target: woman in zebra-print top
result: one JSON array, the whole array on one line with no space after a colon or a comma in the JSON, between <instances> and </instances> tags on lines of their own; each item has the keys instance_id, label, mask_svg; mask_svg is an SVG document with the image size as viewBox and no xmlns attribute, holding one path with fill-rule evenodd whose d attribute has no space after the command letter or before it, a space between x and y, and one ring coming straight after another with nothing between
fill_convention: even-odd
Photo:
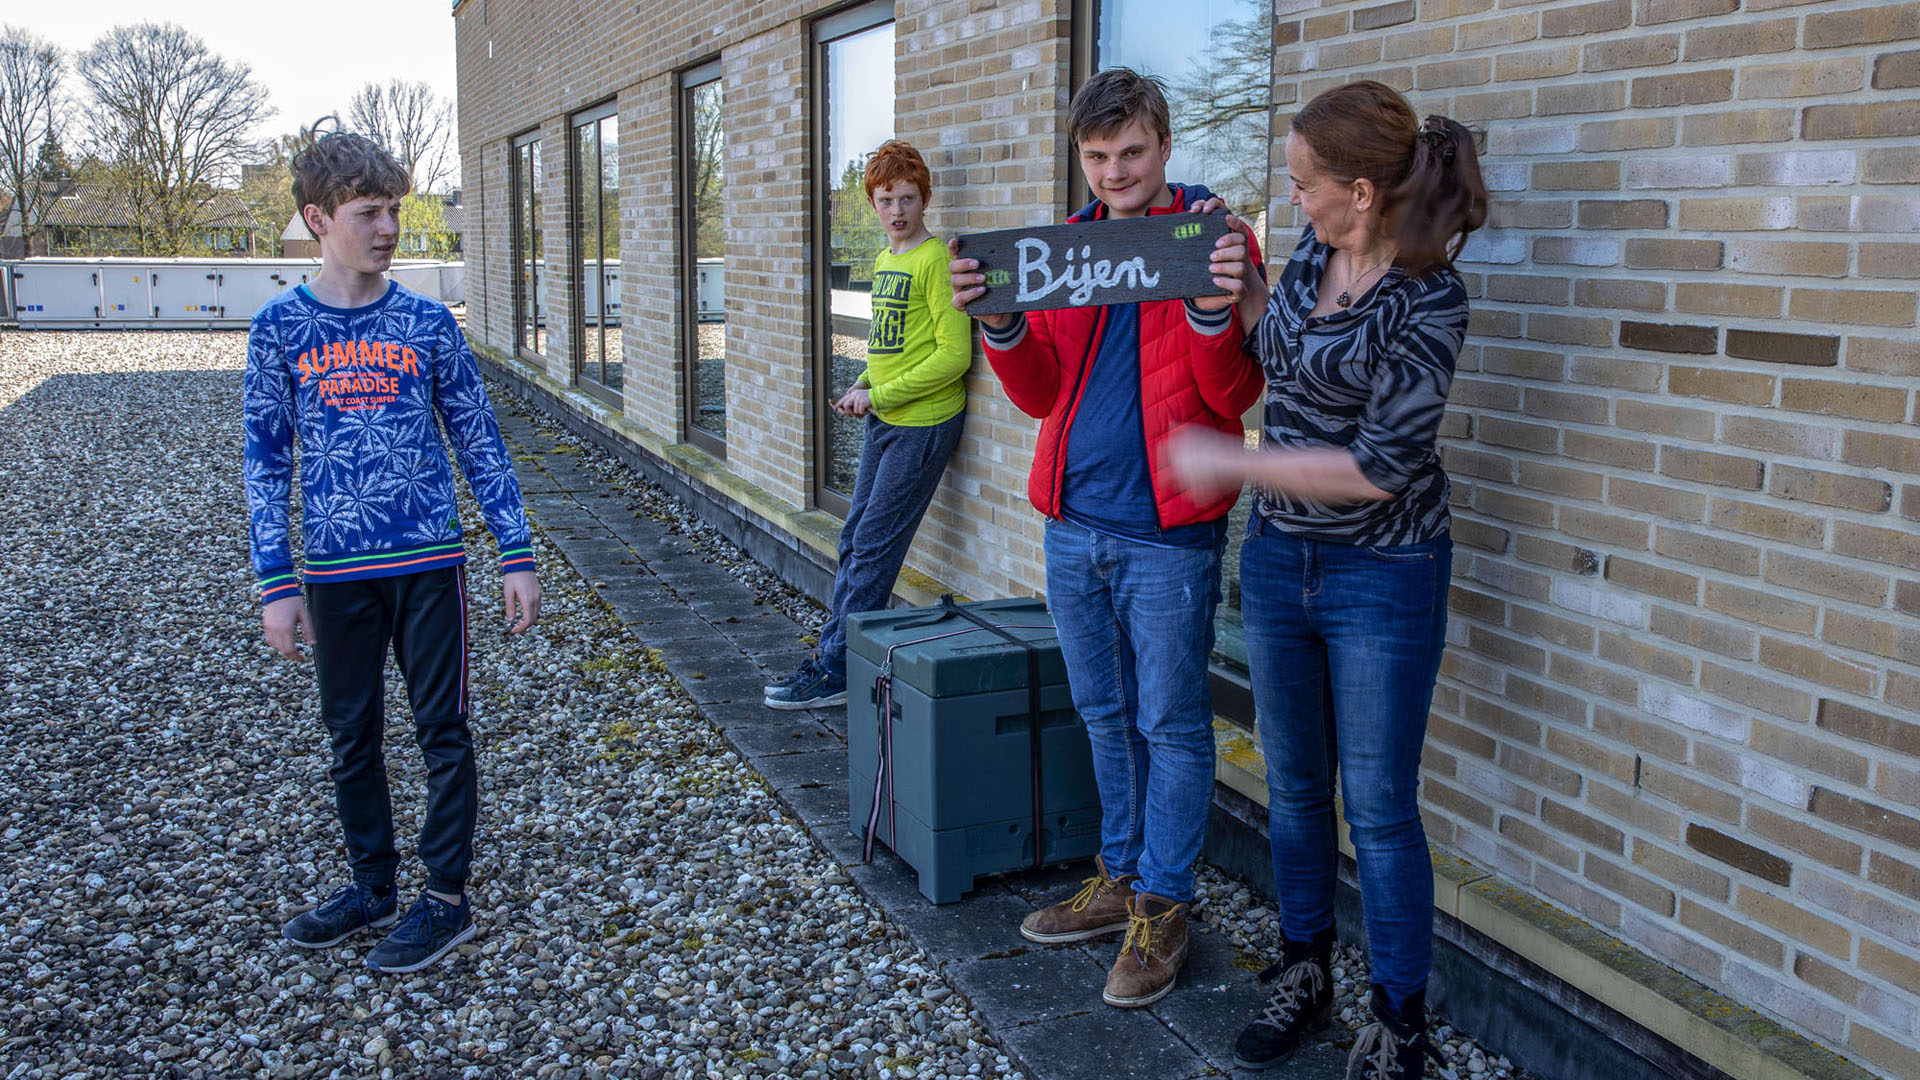
<instances>
[{"instance_id":1,"label":"woman in zebra-print top","mask_svg":"<svg viewBox=\"0 0 1920 1080\"><path fill-rule=\"evenodd\" d=\"M1229 488L1250 480L1258 491L1241 561L1242 612L1258 723L1268 764L1270 840L1284 935L1273 996L1235 1043L1237 1065L1263 1069L1284 1059L1326 1021L1332 997L1330 961L1337 852L1332 798L1336 765L1358 869L1369 948L1374 1021L1356 1040L1347 1076L1399 1080L1420 1076L1426 1054L1424 995L1431 959L1432 879L1417 797L1421 748L1444 639L1451 558L1446 476L1435 451L1437 434L1468 317L1467 295L1451 261L1485 216L1486 194L1470 132L1441 116L1421 122L1399 93L1379 83L1359 82L1327 91L1294 116L1285 146L1293 202L1310 223L1270 296L1230 238L1215 253L1215 273L1245 282L1239 315L1268 378L1262 448L1250 453L1232 439L1194 432L1170 448L1171 463L1192 483Z\"/></svg>"}]
</instances>

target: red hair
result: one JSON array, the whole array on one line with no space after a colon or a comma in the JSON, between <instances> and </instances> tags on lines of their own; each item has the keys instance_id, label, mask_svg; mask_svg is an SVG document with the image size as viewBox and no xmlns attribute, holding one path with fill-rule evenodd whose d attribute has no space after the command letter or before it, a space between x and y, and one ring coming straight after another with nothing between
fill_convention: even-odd
<instances>
[{"instance_id":1,"label":"red hair","mask_svg":"<svg viewBox=\"0 0 1920 1080\"><path fill-rule=\"evenodd\" d=\"M871 201L875 190L900 181L910 182L918 188L924 201L929 200L931 193L931 178L929 169L918 151L910 144L901 140L889 140L881 145L867 161L864 173L864 186L867 199Z\"/></svg>"}]
</instances>

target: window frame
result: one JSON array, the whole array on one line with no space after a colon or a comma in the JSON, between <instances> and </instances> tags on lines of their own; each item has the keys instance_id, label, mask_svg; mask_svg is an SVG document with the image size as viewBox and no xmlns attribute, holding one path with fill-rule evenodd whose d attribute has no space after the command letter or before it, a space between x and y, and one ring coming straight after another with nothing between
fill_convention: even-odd
<instances>
[{"instance_id":1,"label":"window frame","mask_svg":"<svg viewBox=\"0 0 1920 1080\"><path fill-rule=\"evenodd\" d=\"M535 129L509 139L509 172L513 227L510 233L510 250L512 258L512 336L515 355L544 366L546 354L528 345L528 328L534 343L538 343L540 321L538 305L540 270L539 252L529 253L525 249L540 211L539 191L528 189L532 180L532 155L540 152L542 131ZM530 280L523 268L530 264L535 267ZM528 165L523 175L522 160ZM544 247L544 228L540 232Z\"/></svg>"},{"instance_id":2,"label":"window frame","mask_svg":"<svg viewBox=\"0 0 1920 1080\"><path fill-rule=\"evenodd\" d=\"M810 26L808 60L810 128L808 149L815 166L811 171L810 228L814 240L810 282L812 286L812 348L809 363L812 389L807 395L811 422L809 426L813 472L811 494L816 507L844 520L851 509L850 496L827 486L832 469L830 397L832 386L831 194L833 181L827 164L830 132L827 51L834 42L898 21L894 0L868 0L819 17Z\"/></svg>"},{"instance_id":3,"label":"window frame","mask_svg":"<svg viewBox=\"0 0 1920 1080\"><path fill-rule=\"evenodd\" d=\"M1068 102L1096 71L1098 44L1100 0L1070 0ZM1079 165L1070 127L1070 112L1064 109L1061 114L1062 133L1066 148L1066 204L1059 215L1061 221L1092 201L1091 190Z\"/></svg>"},{"instance_id":4,"label":"window frame","mask_svg":"<svg viewBox=\"0 0 1920 1080\"><path fill-rule=\"evenodd\" d=\"M676 182L679 192L679 240L681 311L681 345L683 384L681 416L681 439L721 459L726 459L727 447L724 435L698 424L701 401L699 391L700 360L697 231L693 196L695 115L694 94L704 86L720 85L723 123L722 154L724 170L725 85L720 57L715 57L683 69L677 79L676 122L678 129L676 140L680 149Z\"/></svg>"},{"instance_id":5,"label":"window frame","mask_svg":"<svg viewBox=\"0 0 1920 1080\"><path fill-rule=\"evenodd\" d=\"M622 408L623 387L609 387L603 381L608 361L605 354L604 316L607 305L604 275L601 287L601 349L599 378L589 377L586 371L586 290L584 242L585 168L579 145L579 133L584 127L596 127L608 117L618 118L618 101L610 99L569 116L567 142L569 189L567 222L571 308L569 323L569 365L572 384L618 409ZM601 218L594 223L600 229L607 209L600 204L602 193L598 183L605 155L603 136L596 129L595 208ZM605 274L606 255L603 249L597 259L599 273ZM619 225L617 188L613 215L616 230Z\"/></svg>"}]
</instances>

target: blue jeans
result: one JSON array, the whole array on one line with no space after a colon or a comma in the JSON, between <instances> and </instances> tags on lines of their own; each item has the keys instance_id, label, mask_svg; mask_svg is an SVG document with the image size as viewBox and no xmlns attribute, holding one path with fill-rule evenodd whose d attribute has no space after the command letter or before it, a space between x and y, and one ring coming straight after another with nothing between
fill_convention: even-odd
<instances>
[{"instance_id":1,"label":"blue jeans","mask_svg":"<svg viewBox=\"0 0 1920 1080\"><path fill-rule=\"evenodd\" d=\"M1242 610L1257 720L1268 768L1270 844L1285 937L1302 943L1332 927L1337 850L1332 798L1336 767L1358 869L1373 981L1397 1004L1425 988L1431 963L1432 869L1416 797L1429 707L1444 645L1452 544L1446 535L1415 545L1372 548L1300 538L1277 530L1256 516L1250 524L1241 559Z\"/></svg>"},{"instance_id":2,"label":"blue jeans","mask_svg":"<svg viewBox=\"0 0 1920 1080\"><path fill-rule=\"evenodd\" d=\"M1215 768L1208 658L1213 644L1213 614L1219 601L1220 545L1197 548L1157 547L1097 533L1065 520L1048 520L1044 540L1048 603L1055 621L1075 707L1088 728L1102 812L1102 858L1111 875L1139 873L1143 890L1176 902L1192 900L1195 863L1201 853L1210 812Z\"/></svg>"},{"instance_id":3,"label":"blue jeans","mask_svg":"<svg viewBox=\"0 0 1920 1080\"><path fill-rule=\"evenodd\" d=\"M819 638L819 661L832 673L845 676L845 619L848 614L887 608L894 585L918 527L961 434L965 419L964 411L939 424L919 427L887 424L871 412L866 419L861 458L849 512L840 535L831 612Z\"/></svg>"}]
</instances>

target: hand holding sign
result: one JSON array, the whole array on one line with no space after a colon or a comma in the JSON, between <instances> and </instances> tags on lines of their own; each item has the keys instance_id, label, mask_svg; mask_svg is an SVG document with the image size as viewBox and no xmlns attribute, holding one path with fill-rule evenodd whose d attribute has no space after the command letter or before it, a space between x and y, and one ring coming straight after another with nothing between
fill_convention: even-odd
<instances>
[{"instance_id":1,"label":"hand holding sign","mask_svg":"<svg viewBox=\"0 0 1920 1080\"><path fill-rule=\"evenodd\" d=\"M985 275L981 273L979 260L972 258L961 258L959 254L959 239L949 239L948 246L952 258L949 264L949 273L952 292L951 304L957 309L977 319L989 328L996 330L1003 329L1012 322L1012 315L1007 313L994 314L973 309L970 305L986 293Z\"/></svg>"},{"instance_id":2,"label":"hand holding sign","mask_svg":"<svg viewBox=\"0 0 1920 1080\"><path fill-rule=\"evenodd\" d=\"M1228 217L1217 214L1169 214L1062 225L1002 230L958 236L949 248L958 257L950 264L955 306L977 317L1043 309L1203 297L1219 298L1210 307L1215 311L1236 301L1240 290L1233 286L1244 276L1245 248L1241 239L1239 259L1222 262L1214 257L1217 242L1231 233ZM989 325L1004 325L1004 319L988 319Z\"/></svg>"}]
</instances>

